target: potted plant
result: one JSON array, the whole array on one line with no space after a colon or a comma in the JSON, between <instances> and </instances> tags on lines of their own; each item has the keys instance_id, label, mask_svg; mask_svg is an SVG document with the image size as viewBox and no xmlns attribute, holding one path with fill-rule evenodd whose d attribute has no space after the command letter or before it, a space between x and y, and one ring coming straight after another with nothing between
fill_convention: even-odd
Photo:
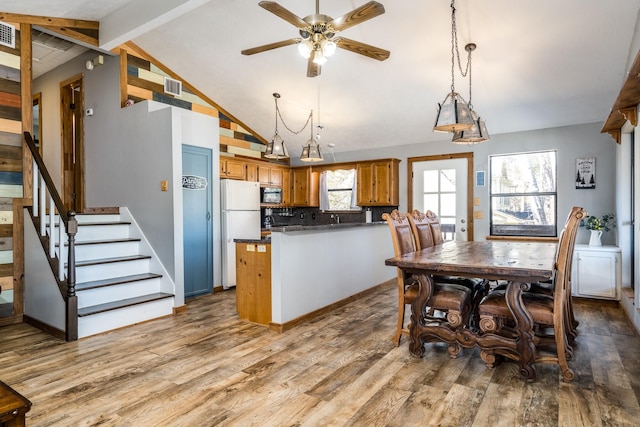
<instances>
[{"instance_id":1,"label":"potted plant","mask_svg":"<svg viewBox=\"0 0 640 427\"><path fill-rule=\"evenodd\" d=\"M614 221L615 215L612 213L608 213L601 217L593 216L588 216L582 219L580 223L580 227L589 230L591 234L589 242L590 246L601 246L601 238L603 231L608 231L616 225Z\"/></svg>"}]
</instances>

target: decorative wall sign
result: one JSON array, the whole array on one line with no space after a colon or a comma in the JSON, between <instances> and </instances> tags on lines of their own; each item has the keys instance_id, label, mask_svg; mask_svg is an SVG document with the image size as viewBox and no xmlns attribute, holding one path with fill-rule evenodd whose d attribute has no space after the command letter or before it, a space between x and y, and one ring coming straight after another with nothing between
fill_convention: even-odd
<instances>
[{"instance_id":1,"label":"decorative wall sign","mask_svg":"<svg viewBox=\"0 0 640 427\"><path fill-rule=\"evenodd\" d=\"M189 190L205 190L207 187L207 181L205 177L196 176L190 175L182 175L182 188Z\"/></svg>"},{"instance_id":2,"label":"decorative wall sign","mask_svg":"<svg viewBox=\"0 0 640 427\"><path fill-rule=\"evenodd\" d=\"M476 182L475 184L477 187L481 187L485 186L485 171L476 171Z\"/></svg>"},{"instance_id":3,"label":"decorative wall sign","mask_svg":"<svg viewBox=\"0 0 640 427\"><path fill-rule=\"evenodd\" d=\"M576 158L576 189L595 189L596 187L595 162L597 160L594 158Z\"/></svg>"}]
</instances>

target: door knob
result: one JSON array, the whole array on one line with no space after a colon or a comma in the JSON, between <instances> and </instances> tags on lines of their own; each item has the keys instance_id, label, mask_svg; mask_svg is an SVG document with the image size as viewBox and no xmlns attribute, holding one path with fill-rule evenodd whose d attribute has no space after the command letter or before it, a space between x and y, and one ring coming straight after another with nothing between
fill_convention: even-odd
<instances>
[{"instance_id":1,"label":"door knob","mask_svg":"<svg viewBox=\"0 0 640 427\"><path fill-rule=\"evenodd\" d=\"M462 227L464 228L461 228L461 232L466 232L466 228Z\"/></svg>"},{"instance_id":2,"label":"door knob","mask_svg":"<svg viewBox=\"0 0 640 427\"><path fill-rule=\"evenodd\" d=\"M461 222L463 225L465 223L465 219L461 219L460 223Z\"/></svg>"}]
</instances>

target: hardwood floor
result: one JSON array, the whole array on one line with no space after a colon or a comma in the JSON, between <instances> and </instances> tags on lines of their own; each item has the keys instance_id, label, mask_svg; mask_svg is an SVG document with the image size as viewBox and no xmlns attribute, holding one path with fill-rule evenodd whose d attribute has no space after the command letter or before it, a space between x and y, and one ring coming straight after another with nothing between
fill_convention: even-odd
<instances>
[{"instance_id":1,"label":"hardwood floor","mask_svg":"<svg viewBox=\"0 0 640 427\"><path fill-rule=\"evenodd\" d=\"M445 345L428 343L425 358L419 359L408 355L406 336L398 349L391 344L395 325L396 284L389 284L370 295L284 333L270 332L266 327L240 322L236 314L234 290L190 300L187 313L142 324L71 343L62 342L25 324L0 327L0 378L34 403L26 418L28 426L299 426L425 426L640 426L640 340L615 302L575 300L576 314L581 323L572 364L577 378L571 383L562 383L557 365L538 365L538 382L528 384L518 379L516 364L507 362L492 370L485 368L476 350L464 350L458 359L450 359Z\"/></svg>"}]
</instances>

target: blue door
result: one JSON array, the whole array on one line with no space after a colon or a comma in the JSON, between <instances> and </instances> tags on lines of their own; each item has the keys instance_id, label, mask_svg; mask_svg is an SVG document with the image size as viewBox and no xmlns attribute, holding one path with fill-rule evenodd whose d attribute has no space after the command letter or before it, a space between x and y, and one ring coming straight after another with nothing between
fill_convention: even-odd
<instances>
[{"instance_id":1,"label":"blue door","mask_svg":"<svg viewBox=\"0 0 640 427\"><path fill-rule=\"evenodd\" d=\"M182 145L182 182L183 204L184 289L186 298L213 292L213 258L212 203L212 190L211 186L212 172L212 153L211 149Z\"/></svg>"}]
</instances>

